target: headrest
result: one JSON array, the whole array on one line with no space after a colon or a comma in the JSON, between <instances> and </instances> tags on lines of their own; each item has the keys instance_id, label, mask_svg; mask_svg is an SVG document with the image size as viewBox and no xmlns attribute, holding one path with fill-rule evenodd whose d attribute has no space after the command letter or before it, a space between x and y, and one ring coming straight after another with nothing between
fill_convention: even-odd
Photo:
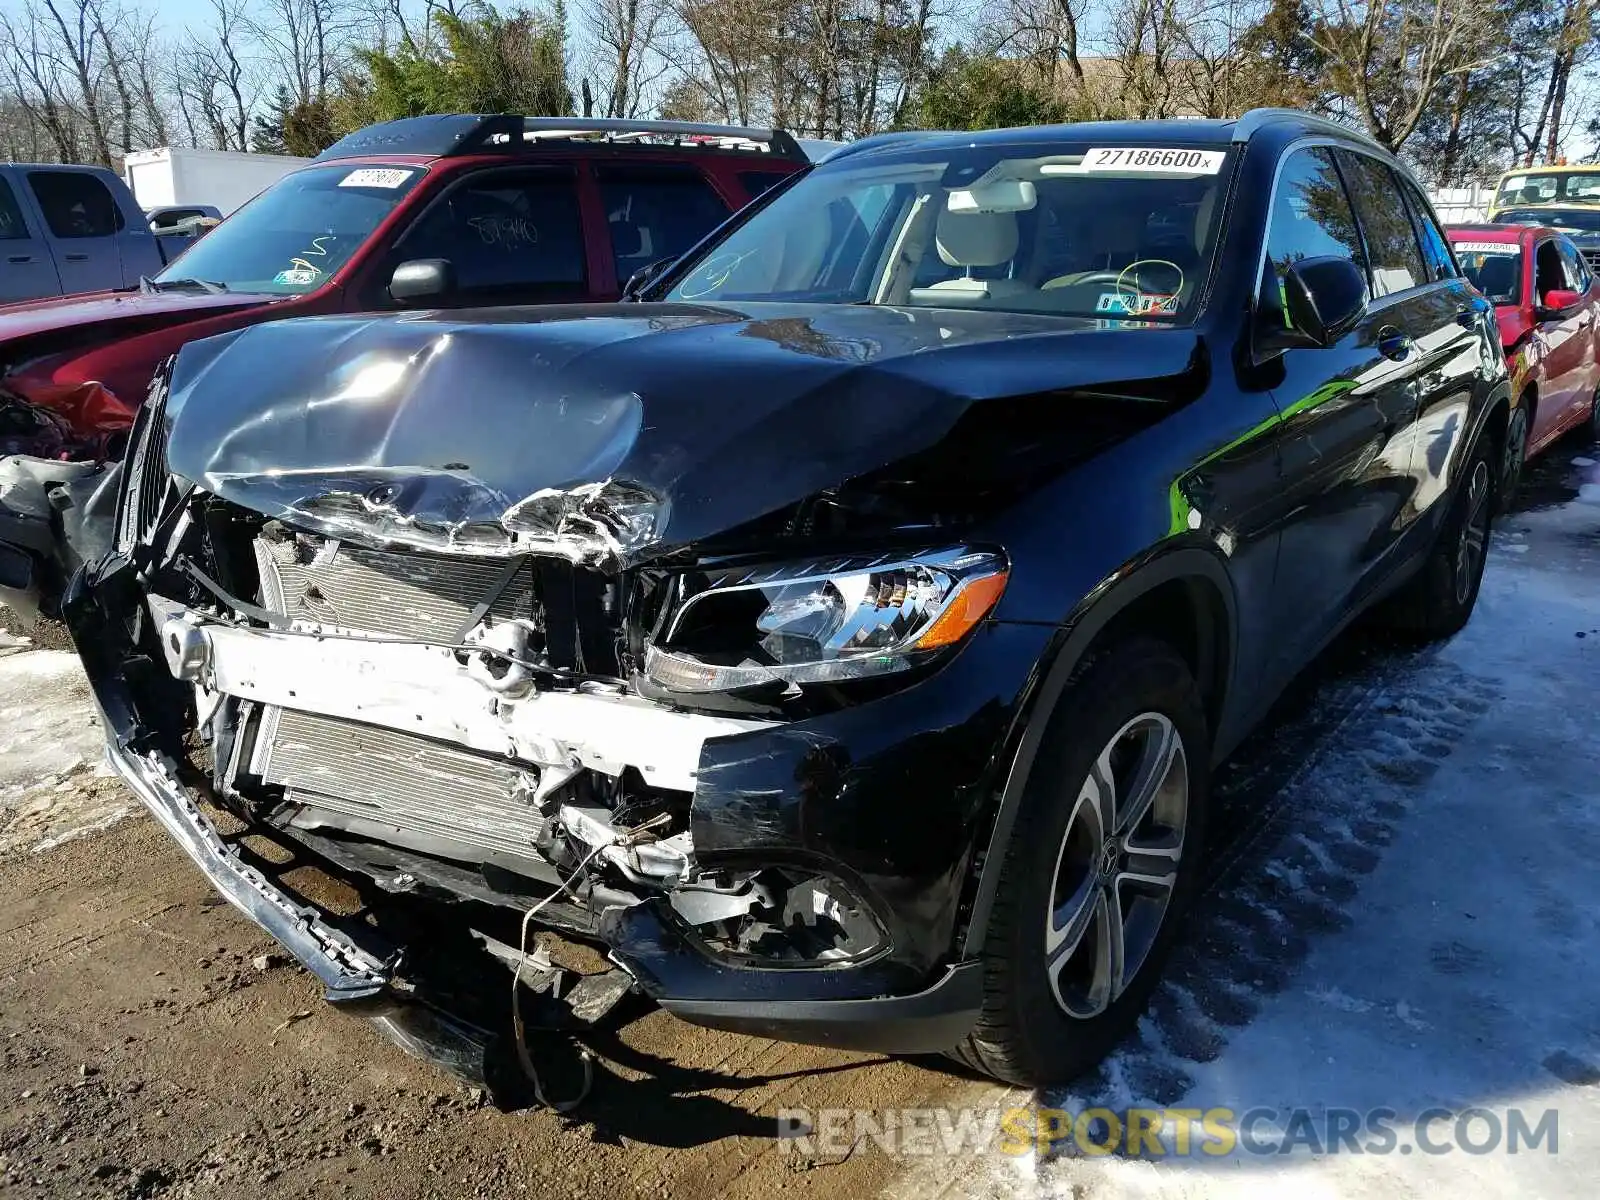
<instances>
[{"instance_id":1,"label":"headrest","mask_svg":"<svg viewBox=\"0 0 1600 1200\"><path fill-rule=\"evenodd\" d=\"M1477 270L1477 282L1481 291L1491 294L1505 294L1513 290L1515 282L1515 268L1517 260L1509 256L1487 256Z\"/></svg>"},{"instance_id":2,"label":"headrest","mask_svg":"<svg viewBox=\"0 0 1600 1200\"><path fill-rule=\"evenodd\" d=\"M936 232L936 245L941 260L949 266L970 267L994 266L1009 262L1015 254L1018 246L1017 218L1011 213L958 213L947 210L940 212Z\"/></svg>"}]
</instances>

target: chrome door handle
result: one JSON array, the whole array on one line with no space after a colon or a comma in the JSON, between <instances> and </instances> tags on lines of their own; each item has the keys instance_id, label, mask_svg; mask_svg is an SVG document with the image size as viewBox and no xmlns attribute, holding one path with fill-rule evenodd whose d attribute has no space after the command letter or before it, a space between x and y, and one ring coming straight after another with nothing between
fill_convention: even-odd
<instances>
[{"instance_id":1,"label":"chrome door handle","mask_svg":"<svg viewBox=\"0 0 1600 1200\"><path fill-rule=\"evenodd\" d=\"M1386 326L1379 330L1377 346L1383 356L1393 361L1401 361L1408 357L1413 347L1413 342L1410 336L1393 326Z\"/></svg>"}]
</instances>

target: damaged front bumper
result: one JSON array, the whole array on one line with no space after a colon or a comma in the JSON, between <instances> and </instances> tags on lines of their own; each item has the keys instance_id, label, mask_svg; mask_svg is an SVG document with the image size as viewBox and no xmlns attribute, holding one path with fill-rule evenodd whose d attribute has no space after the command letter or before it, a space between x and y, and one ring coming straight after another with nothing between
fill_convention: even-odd
<instances>
[{"instance_id":1,"label":"damaged front bumper","mask_svg":"<svg viewBox=\"0 0 1600 1200\"><path fill-rule=\"evenodd\" d=\"M391 987L396 956L391 949L363 944L358 938L333 927L316 907L297 902L246 861L237 848L225 841L199 806L192 790L179 779L176 763L153 746L136 710L132 690L108 665L101 640L79 637L78 644L106 730L108 762L226 900L269 934L322 983L326 999L368 1019L397 1044L472 1083L493 1088L498 1082L494 1064L500 1050L500 1036Z\"/></svg>"},{"instance_id":2,"label":"damaged front bumper","mask_svg":"<svg viewBox=\"0 0 1600 1200\"><path fill-rule=\"evenodd\" d=\"M539 808L609 874L543 911L553 925L599 939L645 995L685 1020L722 1029L844 1048L911 1054L949 1048L973 1025L981 1005L981 967L952 957L963 879L969 878L988 758L1007 721L993 697L995 656L1019 679L1038 651L1038 633L1024 627L997 627L983 654L959 658L944 686L797 723L684 713L628 695L561 691L508 699L461 649L368 638L326 637L233 622L144 591L128 561L112 557L98 574L79 575L64 607L106 721L111 763L219 890L321 980L330 999L378 1016L390 1036L470 1078L482 1077L502 1035L436 1006L405 983L398 950L288 895L220 835L156 733L173 696L193 690L196 726L206 727L225 706L252 713L258 738L277 738L273 758L237 735L216 745L222 796L234 778L272 779L285 800L269 825L338 867L366 873L381 890L424 892L525 908L587 872L538 866L475 835L470 802L457 830L397 824L396 809L367 815L308 795L322 785L315 770L278 761L303 743L288 718L351 723L379 739L351 753L396 754L390 737L422 738L442 756L406 761L442 789L476 786L451 755L493 756L531 772L515 802ZM735 951L709 944L706 930L743 910L777 864L791 883L809 878L828 882L789 901L785 920L802 922L849 897L871 913L872 953L828 961L763 961L760 955L786 935L779 927ZM623 837L604 811L552 793L587 772L602 779L634 778L655 794L688 798L688 825L659 840ZM137 605L161 657L139 654L126 633L129 604ZM929 753L928 735L946 739L940 754ZM377 861L358 852L385 846Z\"/></svg>"}]
</instances>

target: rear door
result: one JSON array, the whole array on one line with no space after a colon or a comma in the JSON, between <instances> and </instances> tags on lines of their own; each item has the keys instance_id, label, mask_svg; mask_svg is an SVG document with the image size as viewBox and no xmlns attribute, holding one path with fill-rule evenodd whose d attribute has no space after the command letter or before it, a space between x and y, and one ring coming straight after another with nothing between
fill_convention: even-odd
<instances>
[{"instance_id":1,"label":"rear door","mask_svg":"<svg viewBox=\"0 0 1600 1200\"><path fill-rule=\"evenodd\" d=\"M0 255L4 255L4 264L0 268L0 303L31 299L59 294L61 286L50 249L43 236L38 217L26 211L15 188L16 177L14 172L0 171Z\"/></svg>"},{"instance_id":2,"label":"rear door","mask_svg":"<svg viewBox=\"0 0 1600 1200\"><path fill-rule=\"evenodd\" d=\"M54 256L63 293L105 290L124 286L117 235L125 226L123 214L105 183L91 172L41 168L26 171L27 185L44 220L46 237Z\"/></svg>"},{"instance_id":3,"label":"rear door","mask_svg":"<svg viewBox=\"0 0 1600 1200\"><path fill-rule=\"evenodd\" d=\"M1392 263L1386 254L1375 269L1331 146L1303 144L1289 149L1280 166L1271 202L1258 318L1265 332L1288 326L1282 303L1282 281L1294 261L1334 255L1356 261L1371 280L1369 310L1355 327L1332 347L1287 349L1279 359L1281 375L1271 386L1280 411L1286 516L1280 548L1277 595L1280 655L1271 669L1273 688L1305 662L1331 636L1390 557L1406 522L1418 408L1417 355L1400 299L1425 274L1420 252L1413 241L1410 260Z\"/></svg>"},{"instance_id":4,"label":"rear door","mask_svg":"<svg viewBox=\"0 0 1600 1200\"><path fill-rule=\"evenodd\" d=\"M1409 448L1410 464L1397 486L1394 534L1405 554L1431 543L1431 532L1446 508L1455 465L1464 449L1473 399L1482 375L1487 306L1459 274L1430 216L1403 175L1379 157L1342 148L1335 152L1361 226L1375 297L1369 314L1380 351L1395 364L1395 379L1411 390L1411 424L1400 440ZM1368 580L1368 589L1382 585L1387 572L1381 570Z\"/></svg>"},{"instance_id":5,"label":"rear door","mask_svg":"<svg viewBox=\"0 0 1600 1200\"><path fill-rule=\"evenodd\" d=\"M730 215L731 208L697 167L689 164L657 164L595 163L593 173L606 223L607 244L615 283L601 288L615 296L636 271L657 261L681 256Z\"/></svg>"}]
</instances>

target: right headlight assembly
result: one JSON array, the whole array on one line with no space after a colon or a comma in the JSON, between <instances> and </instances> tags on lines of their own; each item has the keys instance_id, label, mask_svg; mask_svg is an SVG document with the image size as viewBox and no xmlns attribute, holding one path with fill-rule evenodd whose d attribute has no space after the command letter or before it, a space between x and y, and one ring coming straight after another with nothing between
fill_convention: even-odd
<instances>
[{"instance_id":1,"label":"right headlight assembly","mask_svg":"<svg viewBox=\"0 0 1600 1200\"><path fill-rule=\"evenodd\" d=\"M909 669L964 638L998 603L1009 576L1005 557L993 551L955 547L904 556L818 560L734 571L713 578L709 586L681 600L659 642L646 647L645 675L660 688L681 693L722 692L777 682L796 684L853 680Z\"/></svg>"}]
</instances>

